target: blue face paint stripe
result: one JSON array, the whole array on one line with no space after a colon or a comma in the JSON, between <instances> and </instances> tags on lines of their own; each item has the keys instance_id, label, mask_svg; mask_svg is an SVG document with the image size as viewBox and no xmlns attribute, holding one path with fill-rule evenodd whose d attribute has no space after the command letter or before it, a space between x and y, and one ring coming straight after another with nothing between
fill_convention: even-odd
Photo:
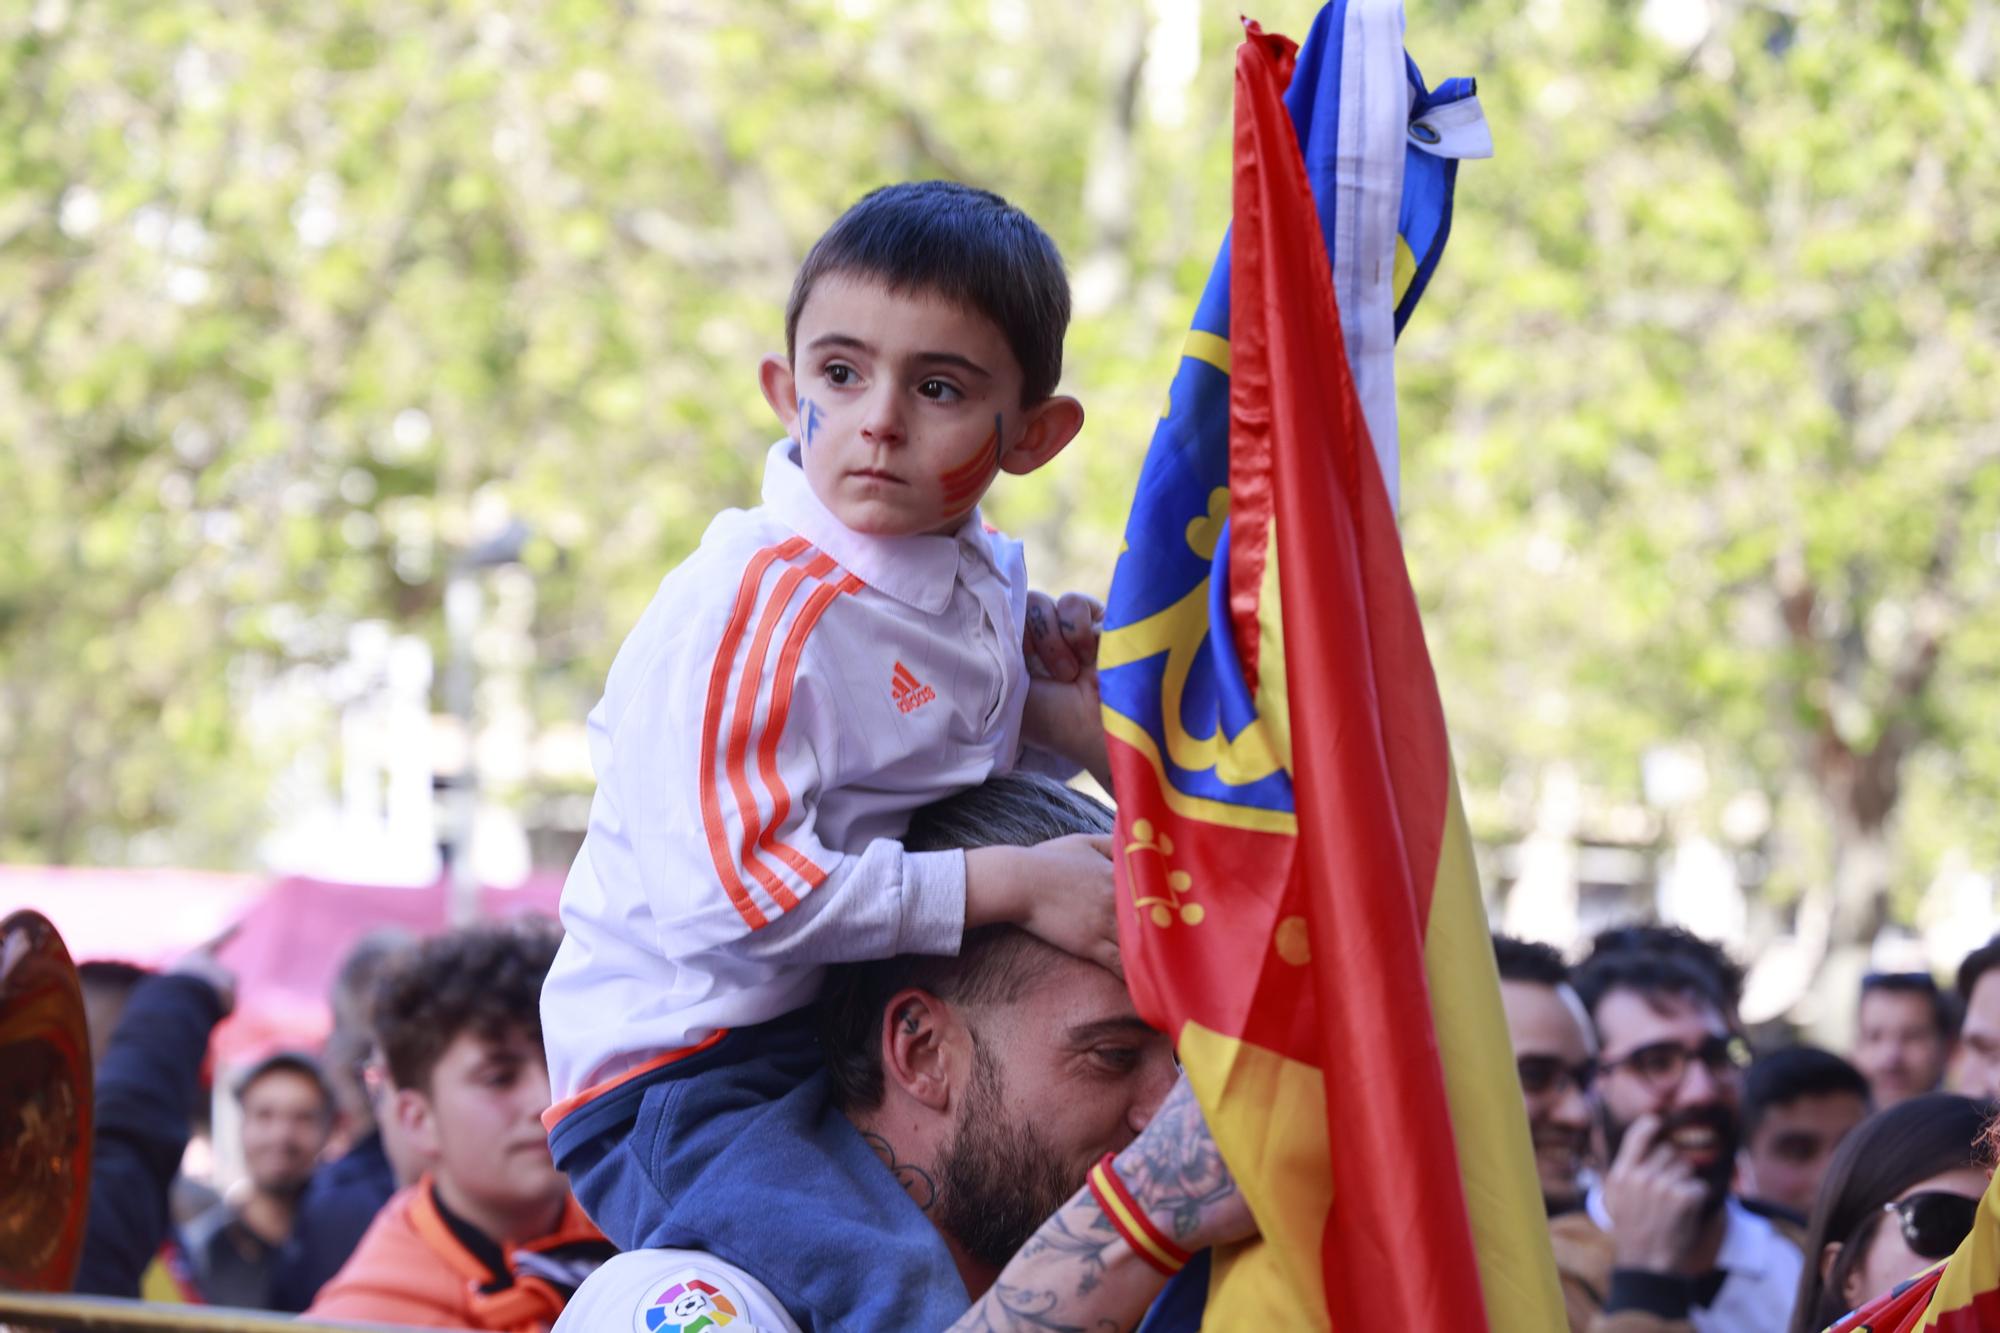
<instances>
[{"instance_id":1,"label":"blue face paint stripe","mask_svg":"<svg viewBox=\"0 0 2000 1333\"><path fill-rule=\"evenodd\" d=\"M802 395L797 401L801 445L808 449L812 447L822 415L816 403Z\"/></svg>"}]
</instances>

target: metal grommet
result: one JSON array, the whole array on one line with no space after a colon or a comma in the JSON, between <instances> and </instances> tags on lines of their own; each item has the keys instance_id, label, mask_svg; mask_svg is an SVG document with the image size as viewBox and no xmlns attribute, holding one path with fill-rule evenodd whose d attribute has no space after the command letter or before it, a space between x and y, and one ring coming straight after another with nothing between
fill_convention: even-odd
<instances>
[{"instance_id":1,"label":"metal grommet","mask_svg":"<svg viewBox=\"0 0 2000 1333\"><path fill-rule=\"evenodd\" d=\"M1411 122L1408 134L1422 144L1435 145L1441 141L1441 134L1433 126L1423 121Z\"/></svg>"}]
</instances>

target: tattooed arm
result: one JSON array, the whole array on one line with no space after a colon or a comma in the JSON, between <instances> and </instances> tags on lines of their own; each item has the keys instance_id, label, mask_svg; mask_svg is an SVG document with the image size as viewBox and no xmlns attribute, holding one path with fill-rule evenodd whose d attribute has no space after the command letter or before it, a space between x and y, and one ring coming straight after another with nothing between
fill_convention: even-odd
<instances>
[{"instance_id":1,"label":"tattooed arm","mask_svg":"<svg viewBox=\"0 0 2000 1333\"><path fill-rule=\"evenodd\" d=\"M1086 1188L1074 1195L1035 1234L1001 1274L995 1285L946 1333L1094 1333L1132 1328L1138 1323L1167 1280L1124 1241ZM1122 1182L1159 1230L1190 1252L1253 1235L1256 1226L1218 1151L1183 1074L1143 1133L1112 1164Z\"/></svg>"}]
</instances>

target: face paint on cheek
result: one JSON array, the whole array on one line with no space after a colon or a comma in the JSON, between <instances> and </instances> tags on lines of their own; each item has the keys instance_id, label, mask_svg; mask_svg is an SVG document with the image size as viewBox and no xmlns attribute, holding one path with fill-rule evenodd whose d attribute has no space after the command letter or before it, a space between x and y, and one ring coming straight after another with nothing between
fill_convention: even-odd
<instances>
[{"instance_id":1,"label":"face paint on cheek","mask_svg":"<svg viewBox=\"0 0 2000 1333\"><path fill-rule=\"evenodd\" d=\"M986 487L997 473L1004 448L1003 422L1000 414L996 414L993 433L961 461L957 463L940 477L947 517L956 517L969 511L977 502Z\"/></svg>"},{"instance_id":2,"label":"face paint on cheek","mask_svg":"<svg viewBox=\"0 0 2000 1333\"><path fill-rule=\"evenodd\" d=\"M823 418L823 414L814 401L801 396L797 401L800 442L803 447L809 449L813 446L817 431Z\"/></svg>"}]
</instances>

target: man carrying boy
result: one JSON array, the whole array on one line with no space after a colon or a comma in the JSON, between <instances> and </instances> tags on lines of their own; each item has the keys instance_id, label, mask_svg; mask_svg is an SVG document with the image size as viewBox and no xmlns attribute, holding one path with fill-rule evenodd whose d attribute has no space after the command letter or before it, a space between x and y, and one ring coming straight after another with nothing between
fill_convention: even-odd
<instances>
[{"instance_id":1,"label":"man carrying boy","mask_svg":"<svg viewBox=\"0 0 2000 1333\"><path fill-rule=\"evenodd\" d=\"M308 1317L424 1327L546 1333L581 1280L614 1252L577 1205L550 1157L539 1119L550 1099L536 1000L556 947L556 932L544 921L464 929L432 940L398 958L377 984L371 1019L394 1089L384 1108L433 1166L419 1181L391 1197L348 1261L314 1299Z\"/></svg>"},{"instance_id":2,"label":"man carrying boy","mask_svg":"<svg viewBox=\"0 0 2000 1333\"><path fill-rule=\"evenodd\" d=\"M724 1037L811 1005L826 965L906 954L955 954L968 928L1011 923L1078 957L1117 966L1109 839L1081 833L1031 845L911 852L898 842L914 809L1028 760L1067 771L1103 758L1087 681L1042 682L1030 707L1030 663L1070 679L1095 655L1089 618L1029 600L1019 545L982 525L977 503L1000 473L1027 474L1052 459L1081 428L1082 407L1056 393L1070 295L1054 243L1022 213L989 193L937 181L879 189L849 210L807 255L787 309L787 354L762 363L761 388L789 433L768 453L762 506L719 515L690 559L670 574L619 654L589 728L598 786L586 839L563 892L564 941L542 999L556 1105L547 1116L554 1152L596 1221L624 1249L657 1244L681 1144L634 1135L643 1101L673 1079L733 1080L751 1102L782 1094L755 1040Z\"/></svg>"}]
</instances>

